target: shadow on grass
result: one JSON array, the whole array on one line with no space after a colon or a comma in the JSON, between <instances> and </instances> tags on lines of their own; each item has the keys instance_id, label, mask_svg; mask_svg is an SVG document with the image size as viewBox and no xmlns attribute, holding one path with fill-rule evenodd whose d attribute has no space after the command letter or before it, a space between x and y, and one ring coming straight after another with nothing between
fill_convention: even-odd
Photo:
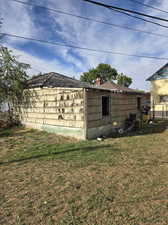
<instances>
[{"instance_id":1,"label":"shadow on grass","mask_svg":"<svg viewBox=\"0 0 168 225\"><path fill-rule=\"evenodd\" d=\"M11 137L18 136L24 136L28 134L32 134L32 133L37 131L33 129L28 130L24 130L24 127L22 126L13 126L13 127L0 129L0 138L3 137L8 137L13 136Z\"/></svg>"},{"instance_id":2,"label":"shadow on grass","mask_svg":"<svg viewBox=\"0 0 168 225\"><path fill-rule=\"evenodd\" d=\"M3 137L8 137L13 135L13 130L10 128L4 128L2 129L1 127L0 132L0 138Z\"/></svg>"},{"instance_id":3,"label":"shadow on grass","mask_svg":"<svg viewBox=\"0 0 168 225\"><path fill-rule=\"evenodd\" d=\"M64 154L73 152L84 153L84 154L88 152L99 150L106 148L110 148L114 151L117 151L117 149L113 149L111 145L101 145L99 146L95 145L97 146L93 146L79 147L75 148L67 149L63 151L51 152L53 151L49 152L43 154L33 155L29 157L22 157L18 159L13 159L8 161L0 162L0 165L10 164L13 163L25 161L41 158L51 156Z\"/></svg>"},{"instance_id":4,"label":"shadow on grass","mask_svg":"<svg viewBox=\"0 0 168 225\"><path fill-rule=\"evenodd\" d=\"M137 131L132 131L125 133L121 135L120 134L116 134L116 133L111 135L110 137L115 138L123 137L138 136L152 134L156 134L163 133L167 128L168 130L168 121L157 121L152 124L148 124L144 126L146 127L136 130Z\"/></svg>"}]
</instances>

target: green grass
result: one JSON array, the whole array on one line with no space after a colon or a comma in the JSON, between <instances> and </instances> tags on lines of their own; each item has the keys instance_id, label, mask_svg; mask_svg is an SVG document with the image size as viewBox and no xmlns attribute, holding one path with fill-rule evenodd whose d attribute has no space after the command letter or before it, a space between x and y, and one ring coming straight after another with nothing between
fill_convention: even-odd
<instances>
[{"instance_id":1,"label":"green grass","mask_svg":"<svg viewBox=\"0 0 168 225\"><path fill-rule=\"evenodd\" d=\"M105 225L130 225L153 224L164 225L168 224L168 197L167 193L168 183L168 134L167 123L160 122L157 124L151 125L139 131L130 133L125 136L118 136L116 135L101 142L95 140L87 141L78 141L72 138L67 138L39 131L20 128L16 128L0 131L0 224L5 225L16 225L20 224L31 225L38 224L57 225Z\"/></svg>"},{"instance_id":2,"label":"green grass","mask_svg":"<svg viewBox=\"0 0 168 225\"><path fill-rule=\"evenodd\" d=\"M64 161L70 161L74 162L79 165L87 166L93 162L105 162L109 161L112 163L117 156L117 152L118 153L122 151L117 145L112 145L105 142L107 141L99 142L94 140L90 141L78 141L66 143L64 140L64 137L60 137L61 143L50 143L49 139L51 135L45 132L37 132L33 130L28 131L24 136L24 134L20 137L16 135L16 137L12 138L13 133L13 129L12 129L1 132L0 134L2 138L6 136L7 137L11 137L11 139L8 139L8 145L14 146L15 150L3 156L0 161L1 164L6 163L18 162L32 160L36 159L43 160L56 159L60 159ZM51 136L57 137L54 135ZM108 157L110 154L110 158Z\"/></svg>"}]
</instances>

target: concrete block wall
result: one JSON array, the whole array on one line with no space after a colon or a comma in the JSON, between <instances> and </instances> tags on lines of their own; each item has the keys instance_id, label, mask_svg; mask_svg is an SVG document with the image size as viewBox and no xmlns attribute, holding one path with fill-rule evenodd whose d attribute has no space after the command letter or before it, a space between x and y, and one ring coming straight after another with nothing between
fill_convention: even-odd
<instances>
[{"instance_id":1,"label":"concrete block wall","mask_svg":"<svg viewBox=\"0 0 168 225\"><path fill-rule=\"evenodd\" d=\"M33 96L30 107L22 107L21 120L24 125L53 132L64 135L64 134L82 139L85 139L84 124L84 90L80 88L38 88L38 89L31 90L35 92L34 98Z\"/></svg>"},{"instance_id":2,"label":"concrete block wall","mask_svg":"<svg viewBox=\"0 0 168 225\"><path fill-rule=\"evenodd\" d=\"M129 114L133 113L137 114L137 97L142 97L134 94L128 94L114 93L110 91L106 90L91 89L73 88L39 88L31 91L35 91L35 95L32 99L32 104L28 107L22 107L21 120L24 125L35 128L45 130L49 132L54 132L62 135L71 136L81 139L88 139L95 138L101 135L107 135L114 131L116 127L122 126L126 118L128 118ZM110 115L103 117L102 115L102 96L110 96ZM113 124L117 122L117 126Z\"/></svg>"}]
</instances>

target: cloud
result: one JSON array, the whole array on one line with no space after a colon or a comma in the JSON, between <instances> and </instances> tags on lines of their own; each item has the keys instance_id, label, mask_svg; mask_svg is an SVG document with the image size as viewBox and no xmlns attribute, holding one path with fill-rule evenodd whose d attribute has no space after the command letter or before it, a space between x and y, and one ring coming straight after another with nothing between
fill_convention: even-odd
<instances>
[{"instance_id":1,"label":"cloud","mask_svg":"<svg viewBox=\"0 0 168 225\"><path fill-rule=\"evenodd\" d=\"M165 38L161 38L144 34L141 34L137 32L132 32L106 26L100 24L92 23L80 22L73 18L72 18L70 22L67 18L58 17L57 22L63 27L65 27L65 31L62 31L62 35L68 39L70 39L82 46L86 46L92 48L104 50L110 49L115 52L124 52L130 54L146 55L150 56L167 57L166 53L165 48L167 41ZM78 55L85 57L85 62L86 70L97 65L97 64L101 62L108 63L117 68L119 71L131 76L133 78L134 82L133 86L138 88L145 89L149 88L149 84L145 81L147 77L151 75L156 70L166 62L148 59L144 59L129 57L124 57L116 55L95 54L85 53L78 51ZM137 28L155 32L156 27L153 25L146 24L142 22L140 26L138 22ZM159 33L167 34L167 29L166 31L161 28L157 29L157 31ZM128 20L127 18L125 21L125 17L120 15L116 17L124 20L124 24L127 24ZM166 6L166 1L162 2L162 8L164 9ZM150 14L151 12L155 15L160 15L160 13L157 13L150 9ZM75 33L79 34L75 36L71 35ZM106 16L109 16L109 13L106 13ZM99 14L99 17L103 17L101 14ZM103 14L104 16L105 11L104 9ZM92 12L92 18L94 15ZM149 10L146 10L147 13Z\"/></svg>"},{"instance_id":2,"label":"cloud","mask_svg":"<svg viewBox=\"0 0 168 225\"><path fill-rule=\"evenodd\" d=\"M33 25L30 17L27 12L27 9L22 5L15 3L11 2L13 1L8 1L2 0L1 3L1 15L3 19L2 32L12 33L15 34L25 36L31 36L33 32ZM14 40L15 43L17 41L20 42L20 40ZM11 41L12 44L13 40L13 39L7 41Z\"/></svg>"},{"instance_id":3,"label":"cloud","mask_svg":"<svg viewBox=\"0 0 168 225\"><path fill-rule=\"evenodd\" d=\"M42 39L66 43L73 45L102 50L108 50L130 54L145 55L161 57L168 57L167 50L167 39L163 38L108 26L94 22L81 20L77 18L41 10L37 8L17 4L2 0L2 9L4 18L3 31L23 36L34 37ZM44 46L39 44L35 46L26 41L22 41L18 39L8 39L6 43L17 55L21 55L20 59L31 64L33 67L42 72L48 72L53 71L73 76L77 76L91 68L95 67L100 63L107 63L114 67L119 71L133 78L133 83L132 87L143 89L149 89L149 83L144 80L153 73L166 62L157 60L132 57L126 57L117 55L100 53L54 46ZM71 1L63 0L38 1L36 3L52 8L55 8L63 11L85 16L100 20L134 27L135 28L168 35L168 30L157 26L135 20L128 17L106 9L75 0ZM158 11L138 6L138 10L158 16L165 17L165 14ZM168 10L167 0L161 2L157 2L157 6L164 10ZM155 1L147 0L143 2L154 5ZM133 3L127 7L135 7ZM30 72L35 74L35 69ZM52 57L47 57L52 53Z\"/></svg>"},{"instance_id":4,"label":"cloud","mask_svg":"<svg viewBox=\"0 0 168 225\"><path fill-rule=\"evenodd\" d=\"M18 50L9 45L7 45L5 46L12 50L12 54L16 56L18 60L18 61L30 64L31 65L31 69L27 71L30 76L41 72L43 73L52 72L57 72L68 76L75 77L74 69L72 65L71 65L68 67L66 67L57 60L53 60L49 62L47 62L47 61L29 54L25 53L24 51Z\"/></svg>"}]
</instances>

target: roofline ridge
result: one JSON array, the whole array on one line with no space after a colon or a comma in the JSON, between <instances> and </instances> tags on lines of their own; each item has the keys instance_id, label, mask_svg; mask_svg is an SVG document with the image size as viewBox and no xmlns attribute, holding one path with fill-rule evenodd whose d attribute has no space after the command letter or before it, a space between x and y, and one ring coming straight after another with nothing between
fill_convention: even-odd
<instances>
[{"instance_id":1,"label":"roofline ridge","mask_svg":"<svg viewBox=\"0 0 168 225\"><path fill-rule=\"evenodd\" d=\"M56 74L59 75L60 75L66 78L71 79L76 81L80 81L75 78L71 77L70 77L67 75L62 74L55 72L48 72L51 73L54 75ZM46 72L44 75L47 74Z\"/></svg>"}]
</instances>

